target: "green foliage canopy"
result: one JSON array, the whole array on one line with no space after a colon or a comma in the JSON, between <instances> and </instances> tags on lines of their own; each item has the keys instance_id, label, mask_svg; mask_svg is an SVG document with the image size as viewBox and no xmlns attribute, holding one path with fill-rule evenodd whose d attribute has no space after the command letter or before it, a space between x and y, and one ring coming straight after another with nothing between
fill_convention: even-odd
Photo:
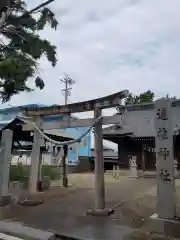
<instances>
[{"instance_id":1,"label":"green foliage canopy","mask_svg":"<svg viewBox=\"0 0 180 240\"><path fill-rule=\"evenodd\" d=\"M44 87L44 83L42 79L38 76L38 62L42 56L45 56L52 65L53 67L57 64L56 51L56 46L52 45L47 39L43 39L40 35L40 31L44 29L46 25L50 25L51 29L56 29L58 24L54 14L50 9L46 7L49 3L55 0L50 0L45 3L38 6L32 10L28 11L28 7L23 0L11 0L10 13L4 25L0 30L1 34L0 39L0 96L3 102L8 101L14 95L24 91L32 91L32 89L27 86L27 79L35 77L35 83L38 88L43 89Z\"/></svg>"},{"instance_id":2,"label":"green foliage canopy","mask_svg":"<svg viewBox=\"0 0 180 240\"><path fill-rule=\"evenodd\" d=\"M153 102L154 100L154 96L155 96L153 92L149 90L147 91L142 93L138 95L134 95L131 93L129 93L129 94L125 100L125 104L140 104L144 103Z\"/></svg>"}]
</instances>

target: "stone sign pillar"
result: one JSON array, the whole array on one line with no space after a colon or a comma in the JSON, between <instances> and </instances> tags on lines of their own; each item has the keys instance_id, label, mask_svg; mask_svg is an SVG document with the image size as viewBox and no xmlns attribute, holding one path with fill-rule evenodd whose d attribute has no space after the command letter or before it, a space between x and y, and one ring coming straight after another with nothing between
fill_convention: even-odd
<instances>
[{"instance_id":1,"label":"stone sign pillar","mask_svg":"<svg viewBox=\"0 0 180 240\"><path fill-rule=\"evenodd\" d=\"M9 186L9 173L10 165L12 157L11 151L12 147L13 132L11 130L7 129L3 130L2 133L1 143L0 150L0 206L5 205L9 203L11 198L10 198L8 186Z\"/></svg>"},{"instance_id":2,"label":"stone sign pillar","mask_svg":"<svg viewBox=\"0 0 180 240\"><path fill-rule=\"evenodd\" d=\"M39 173L39 169L40 153L41 139L41 135L35 128L34 133L34 138L32 151L31 156L31 164L30 168L29 183L29 191L31 194L36 193L37 189L37 185ZM36 124L39 128L41 124L41 120L39 117L36 121Z\"/></svg>"},{"instance_id":3,"label":"stone sign pillar","mask_svg":"<svg viewBox=\"0 0 180 240\"><path fill-rule=\"evenodd\" d=\"M156 159L157 181L157 213L159 218L168 219L174 219L176 214L175 205L175 189L174 168L173 145L173 131L171 119L172 118L171 105L171 101L167 99L160 99L155 102L155 118L156 140Z\"/></svg>"},{"instance_id":4,"label":"stone sign pillar","mask_svg":"<svg viewBox=\"0 0 180 240\"><path fill-rule=\"evenodd\" d=\"M101 120L95 125L94 130L94 135L95 155L95 167L94 178L95 185L94 189L95 193L95 208L87 212L87 214L96 216L103 215L109 215L112 211L113 210L105 209L105 195L104 176L104 165L103 146L102 126L102 120ZM94 118L96 119L102 115L102 110L98 108L94 110Z\"/></svg>"}]
</instances>

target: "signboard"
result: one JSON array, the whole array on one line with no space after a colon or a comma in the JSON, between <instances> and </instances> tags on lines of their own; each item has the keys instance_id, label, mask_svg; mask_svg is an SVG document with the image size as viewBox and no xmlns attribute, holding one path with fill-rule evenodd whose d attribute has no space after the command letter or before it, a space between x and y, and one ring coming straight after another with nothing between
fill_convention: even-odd
<instances>
[{"instance_id":1,"label":"signboard","mask_svg":"<svg viewBox=\"0 0 180 240\"><path fill-rule=\"evenodd\" d=\"M167 99L160 99L155 102L155 118L156 140L156 157L157 179L157 190L158 196L157 207L158 215L162 218L173 219L175 215L175 202L174 171L173 147L173 131L171 119L172 119L171 106L171 101Z\"/></svg>"},{"instance_id":2,"label":"signboard","mask_svg":"<svg viewBox=\"0 0 180 240\"><path fill-rule=\"evenodd\" d=\"M19 109L24 112L26 116L42 116L55 115L72 113L79 112L91 111L95 109L96 108L106 108L115 107L120 104L121 99L125 98L128 94L128 91L126 90L119 92L105 97L87 101L81 102L65 105L49 107L29 108L25 108L23 107Z\"/></svg>"}]
</instances>

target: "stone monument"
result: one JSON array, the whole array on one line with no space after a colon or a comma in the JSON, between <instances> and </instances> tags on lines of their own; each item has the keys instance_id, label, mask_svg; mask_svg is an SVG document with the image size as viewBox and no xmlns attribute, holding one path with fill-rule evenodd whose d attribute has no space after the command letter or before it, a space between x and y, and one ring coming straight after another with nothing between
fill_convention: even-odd
<instances>
[{"instance_id":1,"label":"stone monument","mask_svg":"<svg viewBox=\"0 0 180 240\"><path fill-rule=\"evenodd\" d=\"M155 108L155 118L156 140L156 159L157 181L157 191L158 195L157 208L157 213L160 218L171 219L175 218L175 191L174 172L174 168L173 145L173 131L171 119L171 101L167 99L161 99L156 101Z\"/></svg>"},{"instance_id":2,"label":"stone monument","mask_svg":"<svg viewBox=\"0 0 180 240\"><path fill-rule=\"evenodd\" d=\"M151 231L162 233L166 235L173 236L180 236L179 232L180 224L176 219L176 210L175 187L174 165L173 144L173 137L172 114L171 110L172 106L172 102L168 99L162 99L156 100L155 105L155 125L156 135L155 139L156 147L156 160L157 182L157 208L156 213L151 216L150 220L150 224L149 226Z\"/></svg>"}]
</instances>

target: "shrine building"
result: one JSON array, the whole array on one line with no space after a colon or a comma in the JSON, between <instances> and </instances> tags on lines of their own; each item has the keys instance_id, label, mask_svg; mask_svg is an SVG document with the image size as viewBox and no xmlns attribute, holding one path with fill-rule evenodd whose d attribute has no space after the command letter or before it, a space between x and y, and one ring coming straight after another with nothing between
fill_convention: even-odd
<instances>
[{"instance_id":1,"label":"shrine building","mask_svg":"<svg viewBox=\"0 0 180 240\"><path fill-rule=\"evenodd\" d=\"M120 166L120 168L129 168L129 156L137 156L137 162L138 168L149 170L155 169L155 164L156 160L155 153L155 135L154 120L155 116L154 109L154 103L147 103L145 104L127 105L119 107L119 113L121 118L120 123L103 129L103 138L109 141L115 142L118 146L118 163ZM172 125L173 129L174 149L174 157L178 162L178 168L180 165L180 136L179 132L180 126L180 100L176 100L172 102Z\"/></svg>"}]
</instances>

